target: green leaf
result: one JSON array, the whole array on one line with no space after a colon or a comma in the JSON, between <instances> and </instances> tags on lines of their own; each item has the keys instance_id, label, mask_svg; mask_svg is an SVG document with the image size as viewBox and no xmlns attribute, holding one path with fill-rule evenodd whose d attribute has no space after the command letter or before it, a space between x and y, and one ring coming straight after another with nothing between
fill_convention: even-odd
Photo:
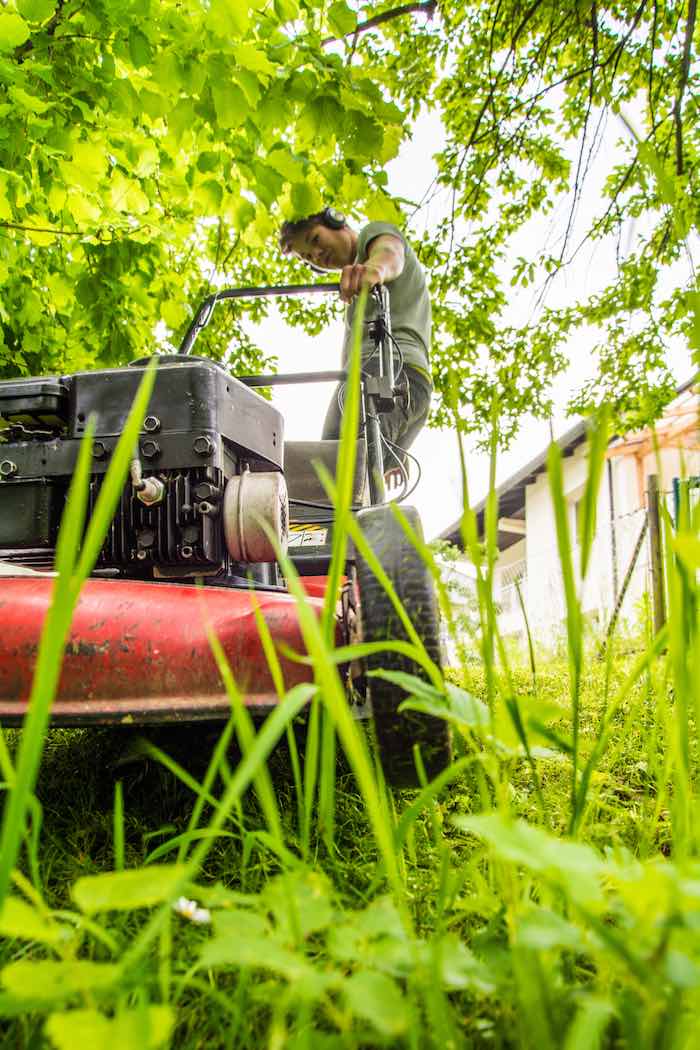
<instances>
[{"instance_id":1,"label":"green leaf","mask_svg":"<svg viewBox=\"0 0 700 1050\"><path fill-rule=\"evenodd\" d=\"M425 947L425 960L428 965L432 960L437 967L445 987L449 989L470 989L481 994L492 994L496 989L497 983L486 965L477 959L456 934L447 934L438 941Z\"/></svg>"},{"instance_id":2,"label":"green leaf","mask_svg":"<svg viewBox=\"0 0 700 1050\"><path fill-rule=\"evenodd\" d=\"M212 0L206 22L207 26L221 37L240 36L244 35L248 29L250 21L248 5L244 0Z\"/></svg>"},{"instance_id":3,"label":"green leaf","mask_svg":"<svg viewBox=\"0 0 700 1050\"><path fill-rule=\"evenodd\" d=\"M276 73L276 68L268 58L264 52L251 43L244 42L236 44L233 48L233 54L235 59L243 68L255 73L263 74L265 80Z\"/></svg>"},{"instance_id":4,"label":"green leaf","mask_svg":"<svg viewBox=\"0 0 700 1050\"><path fill-rule=\"evenodd\" d=\"M81 910L89 914L113 910L130 910L135 908L150 907L161 902L172 900L179 890L186 869L184 865L173 864L169 865L154 865L149 867L82 877L74 885L71 892L74 899Z\"/></svg>"},{"instance_id":5,"label":"green leaf","mask_svg":"<svg viewBox=\"0 0 700 1050\"><path fill-rule=\"evenodd\" d=\"M410 1013L407 1001L396 981L384 974L362 970L353 974L344 982L343 990L349 1009L358 1017L370 1023L382 1034L391 1037L399 1037L407 1031L410 1019Z\"/></svg>"},{"instance_id":6,"label":"green leaf","mask_svg":"<svg viewBox=\"0 0 700 1050\"><path fill-rule=\"evenodd\" d=\"M7 897L0 913L0 935L10 938L16 938L50 944L54 944L71 939L73 932L70 927L53 921L48 917L39 913L36 909L20 898L16 897Z\"/></svg>"},{"instance_id":7,"label":"green leaf","mask_svg":"<svg viewBox=\"0 0 700 1050\"><path fill-rule=\"evenodd\" d=\"M606 867L591 847L555 836L522 820L511 821L496 813L487 813L468 817L458 816L452 820L457 827L473 834L487 842L496 856L500 859L539 873L561 887L578 903L599 904L602 900L601 878Z\"/></svg>"},{"instance_id":8,"label":"green leaf","mask_svg":"<svg viewBox=\"0 0 700 1050\"><path fill-rule=\"evenodd\" d=\"M322 198L316 189L307 182L299 182L292 185L291 196L291 202L295 217L304 217L319 211L322 204Z\"/></svg>"},{"instance_id":9,"label":"green leaf","mask_svg":"<svg viewBox=\"0 0 700 1050\"><path fill-rule=\"evenodd\" d=\"M679 534L672 539L672 543L675 550L681 560L690 571L694 572L700 569L700 539L694 534L685 532Z\"/></svg>"},{"instance_id":10,"label":"green leaf","mask_svg":"<svg viewBox=\"0 0 700 1050\"><path fill-rule=\"evenodd\" d=\"M344 36L354 31L357 24L357 17L355 13L344 0L335 0L328 10L327 15L329 26L334 33L339 36Z\"/></svg>"},{"instance_id":11,"label":"green leaf","mask_svg":"<svg viewBox=\"0 0 700 1050\"><path fill-rule=\"evenodd\" d=\"M22 16L30 22L43 22L49 18L54 12L56 5L56 0L16 0L17 9Z\"/></svg>"},{"instance_id":12,"label":"green leaf","mask_svg":"<svg viewBox=\"0 0 700 1050\"><path fill-rule=\"evenodd\" d=\"M274 10L281 23L292 21L297 18L299 11L298 3L294 0L274 0Z\"/></svg>"},{"instance_id":13,"label":"green leaf","mask_svg":"<svg viewBox=\"0 0 700 1050\"><path fill-rule=\"evenodd\" d=\"M651 144L647 142L639 142L638 149L640 161L652 171L655 177L659 194L662 200L669 206L673 206L676 201L676 189L675 182L664 166L663 162Z\"/></svg>"},{"instance_id":14,"label":"green leaf","mask_svg":"<svg viewBox=\"0 0 700 1050\"><path fill-rule=\"evenodd\" d=\"M10 199L8 195L8 184L7 177L0 171L0 219L4 220L11 221L13 217L13 211Z\"/></svg>"},{"instance_id":15,"label":"green leaf","mask_svg":"<svg viewBox=\"0 0 700 1050\"><path fill-rule=\"evenodd\" d=\"M700 984L700 966L689 955L674 949L667 951L664 968L667 978L675 987L685 989L697 988Z\"/></svg>"},{"instance_id":16,"label":"green leaf","mask_svg":"<svg viewBox=\"0 0 700 1050\"><path fill-rule=\"evenodd\" d=\"M236 230L241 231L245 230L255 219L255 209L252 203L244 197L240 197L233 206L231 210L231 220Z\"/></svg>"},{"instance_id":17,"label":"green leaf","mask_svg":"<svg viewBox=\"0 0 700 1050\"><path fill-rule=\"evenodd\" d=\"M408 976L415 964L417 956L416 945L409 940L395 905L389 897L383 897L373 902L363 911L346 914L345 921L337 922L330 927L327 937L327 948L332 957L344 963L355 963L400 977Z\"/></svg>"},{"instance_id":18,"label":"green leaf","mask_svg":"<svg viewBox=\"0 0 700 1050\"><path fill-rule=\"evenodd\" d=\"M152 51L150 43L147 37L136 26L132 25L129 31L128 40L129 53L134 67L138 69L146 67L150 64L152 57Z\"/></svg>"},{"instance_id":19,"label":"green leaf","mask_svg":"<svg viewBox=\"0 0 700 1050\"><path fill-rule=\"evenodd\" d=\"M161 316L170 329L175 331L182 325L188 316L188 313L184 306L184 304L173 299L168 299L161 305Z\"/></svg>"},{"instance_id":20,"label":"green leaf","mask_svg":"<svg viewBox=\"0 0 700 1050\"><path fill-rule=\"evenodd\" d=\"M175 1022L175 1013L169 1006L155 1005L140 1009L122 1010L115 1017L109 1018L93 1009L83 1009L51 1014L45 1023L45 1032L57 1050L156 1050L170 1038Z\"/></svg>"},{"instance_id":21,"label":"green leaf","mask_svg":"<svg viewBox=\"0 0 700 1050\"><path fill-rule=\"evenodd\" d=\"M121 969L118 965L84 960L39 961L21 960L9 964L0 973L0 979L4 987L17 999L48 1002L65 1000L77 994L100 992L112 988L121 977Z\"/></svg>"},{"instance_id":22,"label":"green leaf","mask_svg":"<svg viewBox=\"0 0 700 1050\"><path fill-rule=\"evenodd\" d=\"M257 179L256 192L259 200L263 202L269 209L279 197L281 193L283 185L283 178L276 171L264 165L259 165L256 171Z\"/></svg>"},{"instance_id":23,"label":"green leaf","mask_svg":"<svg viewBox=\"0 0 700 1050\"><path fill-rule=\"evenodd\" d=\"M26 21L19 15L13 12L6 12L0 12L0 52L5 51L12 51L16 47L26 42L30 35L30 29Z\"/></svg>"},{"instance_id":24,"label":"green leaf","mask_svg":"<svg viewBox=\"0 0 700 1050\"><path fill-rule=\"evenodd\" d=\"M383 133L381 125L370 117L356 111L352 111L346 116L344 141L346 156L362 160L371 161L378 157L383 146Z\"/></svg>"},{"instance_id":25,"label":"green leaf","mask_svg":"<svg viewBox=\"0 0 700 1050\"><path fill-rule=\"evenodd\" d=\"M446 683L446 696L433 689L430 685L416 678L415 682L411 681L415 677L398 672L377 672L378 676L393 680L412 694L410 698L403 702L398 710L415 710L438 717L468 729L483 732L490 729L491 721L488 707L480 700L452 683ZM403 681L394 679L394 675L401 675Z\"/></svg>"},{"instance_id":26,"label":"green leaf","mask_svg":"<svg viewBox=\"0 0 700 1050\"><path fill-rule=\"evenodd\" d=\"M243 92L251 110L255 111L255 119L257 124L258 116L257 112L264 85L262 79L256 74L245 68L239 68L237 71L237 84Z\"/></svg>"},{"instance_id":27,"label":"green leaf","mask_svg":"<svg viewBox=\"0 0 700 1050\"><path fill-rule=\"evenodd\" d=\"M304 183L304 166L302 161L283 146L270 151L267 158L267 163L271 167L291 183Z\"/></svg>"},{"instance_id":28,"label":"green leaf","mask_svg":"<svg viewBox=\"0 0 700 1050\"><path fill-rule=\"evenodd\" d=\"M39 97L29 93L17 86L11 86L8 91L9 95L20 109L36 114L41 114L47 111L50 107L50 103Z\"/></svg>"},{"instance_id":29,"label":"green leaf","mask_svg":"<svg viewBox=\"0 0 700 1050\"><path fill-rule=\"evenodd\" d=\"M176 98L183 87L183 77L181 67L177 56L170 51L160 51L151 66L151 72L153 80L161 90Z\"/></svg>"},{"instance_id":30,"label":"green leaf","mask_svg":"<svg viewBox=\"0 0 700 1050\"><path fill-rule=\"evenodd\" d=\"M222 940L259 938L271 936L270 924L265 917L254 911L237 908L227 908L226 910L214 911L212 918L212 923L216 937Z\"/></svg>"},{"instance_id":31,"label":"green leaf","mask_svg":"<svg viewBox=\"0 0 700 1050\"><path fill-rule=\"evenodd\" d=\"M691 315L691 322L689 340L691 348L695 350L694 360L697 367L698 355L700 352L700 291L690 291L687 294Z\"/></svg>"},{"instance_id":32,"label":"green leaf","mask_svg":"<svg viewBox=\"0 0 700 1050\"><path fill-rule=\"evenodd\" d=\"M282 939L295 941L330 926L334 914L331 898L331 887L327 879L320 873L309 871L301 871L279 876L270 882L264 892L264 899L274 916L277 930Z\"/></svg>"},{"instance_id":33,"label":"green leaf","mask_svg":"<svg viewBox=\"0 0 700 1050\"><path fill-rule=\"evenodd\" d=\"M212 94L218 123L221 128L228 129L240 127L244 122L250 111L249 105L243 92L236 84L230 84L223 87L217 86L212 86Z\"/></svg>"},{"instance_id":34,"label":"green leaf","mask_svg":"<svg viewBox=\"0 0 700 1050\"><path fill-rule=\"evenodd\" d=\"M221 934L209 941L201 952L198 965L207 969L222 967L239 967L260 971L267 971L280 975L289 983L291 992L303 999L314 1000L338 981L334 975L316 970L302 952L295 952L281 944L270 935L258 936L246 933L243 938L237 930L229 934Z\"/></svg>"},{"instance_id":35,"label":"green leaf","mask_svg":"<svg viewBox=\"0 0 700 1050\"><path fill-rule=\"evenodd\" d=\"M617 1011L614 1003L609 1000L594 996L585 996L572 1022L567 1031L563 1050L599 1050L604 1045L603 1038L606 1029L610 1021Z\"/></svg>"},{"instance_id":36,"label":"green leaf","mask_svg":"<svg viewBox=\"0 0 700 1050\"><path fill-rule=\"evenodd\" d=\"M543 908L531 908L517 923L517 943L536 951L566 948L576 951L583 951L585 939L583 931L557 913Z\"/></svg>"}]
</instances>

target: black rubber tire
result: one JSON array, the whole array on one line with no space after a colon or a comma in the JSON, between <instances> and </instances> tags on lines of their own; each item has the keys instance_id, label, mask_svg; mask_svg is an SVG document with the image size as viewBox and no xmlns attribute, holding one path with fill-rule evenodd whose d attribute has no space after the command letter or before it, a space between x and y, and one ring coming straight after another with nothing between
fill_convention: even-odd
<instances>
[{"instance_id":1,"label":"black rubber tire","mask_svg":"<svg viewBox=\"0 0 700 1050\"><path fill-rule=\"evenodd\" d=\"M404 690L383 679L370 677L368 681L381 763L387 783L394 787L418 787L420 783L414 762L413 747L417 742L428 779L433 777L448 765L451 759L449 728L447 721L432 716L410 711L399 714L396 708L408 697ZM364 534L387 575L432 660L440 667L439 614L433 580L421 557L411 544L388 506L378 506L359 511L358 520ZM407 633L388 595L358 551L356 565L363 641L408 640ZM421 666L401 654L387 651L368 657L365 662L368 670L390 670L408 672L426 680L426 675ZM422 538L422 526L416 508L407 507L401 509L412 527Z\"/></svg>"}]
</instances>

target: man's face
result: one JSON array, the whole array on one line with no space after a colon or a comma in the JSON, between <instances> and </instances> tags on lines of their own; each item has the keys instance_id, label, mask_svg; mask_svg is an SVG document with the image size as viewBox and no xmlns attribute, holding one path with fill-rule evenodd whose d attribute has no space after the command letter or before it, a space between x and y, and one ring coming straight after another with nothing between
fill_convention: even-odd
<instances>
[{"instance_id":1,"label":"man's face","mask_svg":"<svg viewBox=\"0 0 700 1050\"><path fill-rule=\"evenodd\" d=\"M338 230L328 228L322 224L316 224L303 232L296 235L292 241L293 251L303 259L322 269L329 270L338 270L354 262L354 248L351 231L347 225Z\"/></svg>"}]
</instances>

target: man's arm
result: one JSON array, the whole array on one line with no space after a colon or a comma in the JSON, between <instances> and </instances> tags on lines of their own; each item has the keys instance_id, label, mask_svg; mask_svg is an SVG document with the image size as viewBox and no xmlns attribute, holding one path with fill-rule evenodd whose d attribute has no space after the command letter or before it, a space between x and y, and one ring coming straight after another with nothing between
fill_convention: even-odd
<instances>
[{"instance_id":1,"label":"man's arm","mask_svg":"<svg viewBox=\"0 0 700 1050\"><path fill-rule=\"evenodd\" d=\"M340 298L349 304L362 287L390 282L402 273L405 261L404 247L401 239L391 234L380 234L369 241L367 258L364 263L356 263L343 268L340 283Z\"/></svg>"}]
</instances>

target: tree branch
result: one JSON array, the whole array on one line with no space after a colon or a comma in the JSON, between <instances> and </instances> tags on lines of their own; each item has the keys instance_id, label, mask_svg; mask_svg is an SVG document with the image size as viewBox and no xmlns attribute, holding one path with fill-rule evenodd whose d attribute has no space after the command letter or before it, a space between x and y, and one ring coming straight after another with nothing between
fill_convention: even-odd
<instances>
[{"instance_id":1,"label":"tree branch","mask_svg":"<svg viewBox=\"0 0 700 1050\"><path fill-rule=\"evenodd\" d=\"M58 0L56 9L52 17L43 29L48 36L53 36L58 25L61 19L62 13L66 0ZM35 47L31 37L14 49L14 56L17 61L21 63L25 54L29 52Z\"/></svg>"},{"instance_id":2,"label":"tree branch","mask_svg":"<svg viewBox=\"0 0 700 1050\"><path fill-rule=\"evenodd\" d=\"M424 2L411 3L390 10L375 16L360 24L350 32L339 37L329 37L320 42L323 47L351 36L356 38L359 34L386 22L410 13L424 13L430 20L437 9L437 0L424 0Z\"/></svg>"},{"instance_id":3,"label":"tree branch","mask_svg":"<svg viewBox=\"0 0 700 1050\"><path fill-rule=\"evenodd\" d=\"M676 159L676 170L678 175L683 175L683 139L681 105L688 78L692 45L697 13L697 0L689 0L681 72L677 95L674 103L673 112L675 131Z\"/></svg>"},{"instance_id":4,"label":"tree branch","mask_svg":"<svg viewBox=\"0 0 700 1050\"><path fill-rule=\"evenodd\" d=\"M591 19L592 41L591 68L587 105L582 129L573 189L572 200L562 244L559 260L560 265L562 263L565 255L581 194L581 176L586 146L586 138L593 105L595 89L595 71L598 64L598 12L596 0L593 0L590 13ZM586 162L586 171L589 166Z\"/></svg>"},{"instance_id":5,"label":"tree branch","mask_svg":"<svg viewBox=\"0 0 700 1050\"><path fill-rule=\"evenodd\" d=\"M68 236L72 237L77 236L97 236L93 232L81 230L70 231L56 228L38 227L12 223L5 221L0 221L0 228L11 229L22 231L40 233L47 233L62 236Z\"/></svg>"}]
</instances>

